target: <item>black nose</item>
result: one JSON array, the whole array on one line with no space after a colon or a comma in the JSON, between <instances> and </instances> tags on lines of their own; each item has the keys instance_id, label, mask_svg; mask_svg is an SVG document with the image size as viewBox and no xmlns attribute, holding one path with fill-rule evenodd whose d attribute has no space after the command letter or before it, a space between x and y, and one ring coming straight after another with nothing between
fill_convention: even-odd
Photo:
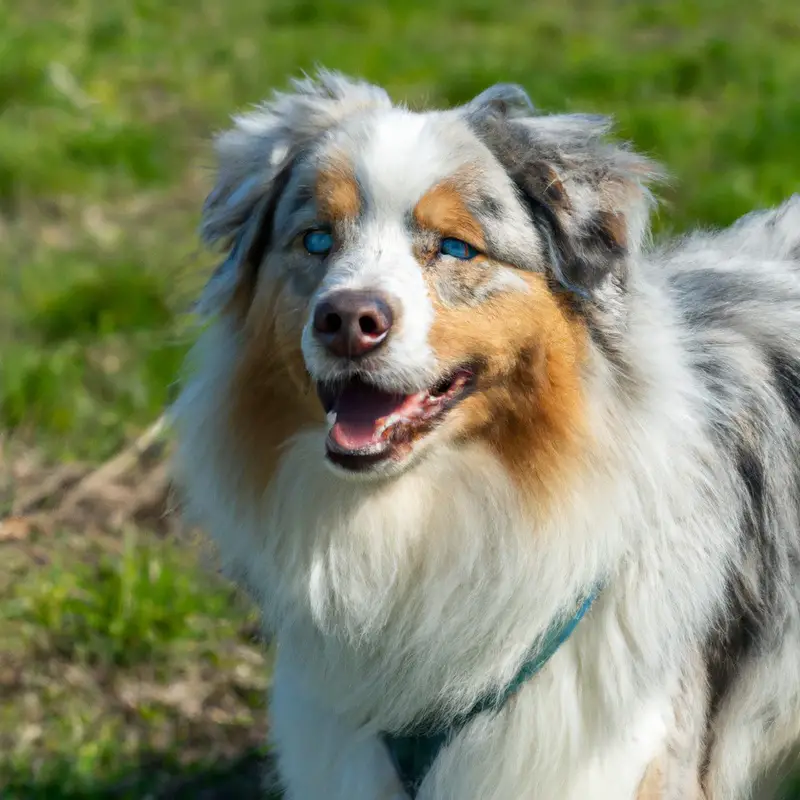
<instances>
[{"instance_id":1,"label":"black nose","mask_svg":"<svg viewBox=\"0 0 800 800\"><path fill-rule=\"evenodd\" d=\"M388 298L376 292L349 290L342 290L331 294L321 300L314 311L313 323L315 337L333 354L340 357L356 357L361 356L373 350L386 340L392 327L393 319L392 309Z\"/></svg>"}]
</instances>

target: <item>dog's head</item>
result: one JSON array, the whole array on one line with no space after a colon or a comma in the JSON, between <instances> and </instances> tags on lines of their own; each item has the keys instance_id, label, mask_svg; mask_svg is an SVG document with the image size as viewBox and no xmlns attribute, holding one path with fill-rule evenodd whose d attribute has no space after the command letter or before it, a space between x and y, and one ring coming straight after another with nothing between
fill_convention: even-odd
<instances>
[{"instance_id":1,"label":"dog's head","mask_svg":"<svg viewBox=\"0 0 800 800\"><path fill-rule=\"evenodd\" d=\"M469 442L483 441L514 474L545 483L565 465L585 432L587 411L582 372L593 341L592 314L622 306L629 265L645 234L650 203L646 184L653 171L648 161L604 139L609 126L604 118L576 115L538 115L521 88L499 84L455 110L416 113L393 105L382 89L324 72L235 121L235 127L218 138L219 179L204 208L203 233L208 243L226 242L230 254L208 285L204 301L233 333L229 417L239 443L260 465L266 482L283 447L298 433L317 432L319 453L340 476L383 479L412 467L436 448L455 450Z\"/></svg>"}]
</instances>

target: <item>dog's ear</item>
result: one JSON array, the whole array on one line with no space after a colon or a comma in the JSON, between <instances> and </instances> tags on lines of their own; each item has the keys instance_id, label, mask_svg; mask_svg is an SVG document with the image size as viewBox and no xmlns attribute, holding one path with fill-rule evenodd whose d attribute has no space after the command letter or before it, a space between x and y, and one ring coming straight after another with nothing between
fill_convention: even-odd
<instances>
[{"instance_id":1,"label":"dog's ear","mask_svg":"<svg viewBox=\"0 0 800 800\"><path fill-rule=\"evenodd\" d=\"M640 250L647 231L653 198L648 185L663 175L659 166L623 145L606 140L612 126L608 117L573 114L538 115L520 87L497 86L484 92L464 108L466 120L506 170L537 229L547 240L553 275L560 284L577 295L588 299L610 274L622 277L629 256Z\"/></svg>"},{"instance_id":2,"label":"dog's ear","mask_svg":"<svg viewBox=\"0 0 800 800\"><path fill-rule=\"evenodd\" d=\"M283 190L291 177L292 165L314 141L348 116L366 108L388 108L392 104L385 91L373 85L349 79L338 73L322 70L315 77L292 80L290 92L274 92L273 97L248 113L233 117L233 128L219 134L215 139L216 165L215 185L204 203L200 231L206 245L221 246L227 251L227 257L211 278L200 300L200 312L218 311L231 296L238 282L249 274L254 276L269 244L274 211Z\"/></svg>"},{"instance_id":3,"label":"dog's ear","mask_svg":"<svg viewBox=\"0 0 800 800\"><path fill-rule=\"evenodd\" d=\"M516 84L500 83L492 86L482 92L466 105L465 110L466 114L475 118L477 122L489 115L495 115L506 119L520 116L524 117L533 115L535 111L534 105L524 88Z\"/></svg>"}]
</instances>

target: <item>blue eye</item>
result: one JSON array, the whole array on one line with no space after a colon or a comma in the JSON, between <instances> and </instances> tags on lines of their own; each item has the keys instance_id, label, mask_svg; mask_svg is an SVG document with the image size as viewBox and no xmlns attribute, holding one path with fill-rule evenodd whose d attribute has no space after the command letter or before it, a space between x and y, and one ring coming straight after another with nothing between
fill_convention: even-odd
<instances>
[{"instance_id":1,"label":"blue eye","mask_svg":"<svg viewBox=\"0 0 800 800\"><path fill-rule=\"evenodd\" d=\"M469 260L474 258L478 255L478 251L473 247L464 241L454 238L445 238L441 240L439 249L441 254L451 256L461 260Z\"/></svg>"},{"instance_id":2,"label":"blue eye","mask_svg":"<svg viewBox=\"0 0 800 800\"><path fill-rule=\"evenodd\" d=\"M321 230L313 230L306 233L303 239L304 246L309 253L315 255L326 255L333 248L333 236L329 232Z\"/></svg>"}]
</instances>

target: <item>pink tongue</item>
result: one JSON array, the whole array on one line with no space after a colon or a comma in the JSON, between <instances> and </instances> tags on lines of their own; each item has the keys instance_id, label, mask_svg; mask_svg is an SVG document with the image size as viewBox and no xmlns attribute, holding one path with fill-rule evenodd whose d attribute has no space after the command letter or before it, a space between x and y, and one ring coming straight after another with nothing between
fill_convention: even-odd
<instances>
[{"instance_id":1,"label":"pink tongue","mask_svg":"<svg viewBox=\"0 0 800 800\"><path fill-rule=\"evenodd\" d=\"M336 414L336 421L330 432L330 436L339 447L349 450L360 450L379 442L379 424L381 420L402 408L409 398L407 396L385 393L361 383L355 383L347 385L335 402L332 409Z\"/></svg>"}]
</instances>

